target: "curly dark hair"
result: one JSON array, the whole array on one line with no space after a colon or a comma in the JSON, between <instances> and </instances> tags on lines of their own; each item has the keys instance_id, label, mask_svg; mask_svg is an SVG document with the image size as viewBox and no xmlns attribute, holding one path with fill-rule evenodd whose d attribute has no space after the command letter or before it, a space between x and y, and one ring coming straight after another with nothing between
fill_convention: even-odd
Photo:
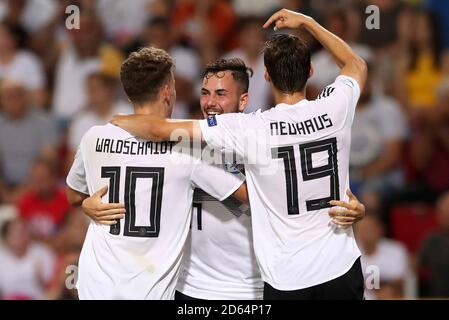
<instances>
[{"instance_id":1,"label":"curly dark hair","mask_svg":"<svg viewBox=\"0 0 449 320\"><path fill-rule=\"evenodd\" d=\"M230 59L219 59L213 62L208 64L203 74L203 78L209 78L214 75L218 77L220 72L231 71L233 78L236 82L240 84L243 93L247 93L249 86L249 79L253 74L253 70L245 64L243 60L238 58L232 58Z\"/></svg>"},{"instance_id":2,"label":"curly dark hair","mask_svg":"<svg viewBox=\"0 0 449 320\"><path fill-rule=\"evenodd\" d=\"M302 91L304 89L309 76L311 61L311 53L309 48L305 42L297 36L285 34L279 34L274 36L264 44L264 63L274 87L284 93L290 93Z\"/></svg>"},{"instance_id":3,"label":"curly dark hair","mask_svg":"<svg viewBox=\"0 0 449 320\"><path fill-rule=\"evenodd\" d=\"M156 100L159 91L162 86L170 81L174 64L173 58L164 50L152 47L145 47L135 52L131 53L127 59L122 63L120 75L122 84L125 92L132 103L138 105L147 102L151 102Z\"/></svg>"}]
</instances>

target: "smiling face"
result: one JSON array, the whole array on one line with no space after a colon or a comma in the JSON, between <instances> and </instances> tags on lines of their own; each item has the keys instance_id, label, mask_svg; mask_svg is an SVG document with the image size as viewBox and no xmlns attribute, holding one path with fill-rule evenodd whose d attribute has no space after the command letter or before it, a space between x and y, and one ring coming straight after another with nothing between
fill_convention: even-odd
<instances>
[{"instance_id":1,"label":"smiling face","mask_svg":"<svg viewBox=\"0 0 449 320\"><path fill-rule=\"evenodd\" d=\"M243 93L238 82L234 80L233 76L231 71L220 71L215 74L211 73L207 74L203 79L203 82L201 90L200 104L202 113L204 118L208 118L208 115L216 114L233 113L242 112L246 106L248 99L248 93Z\"/></svg>"}]
</instances>

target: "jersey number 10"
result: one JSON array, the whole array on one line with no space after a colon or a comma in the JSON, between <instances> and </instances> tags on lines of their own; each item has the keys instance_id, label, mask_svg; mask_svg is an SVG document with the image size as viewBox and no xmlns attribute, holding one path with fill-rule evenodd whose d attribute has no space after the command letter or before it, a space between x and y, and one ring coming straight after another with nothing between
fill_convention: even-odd
<instances>
[{"instance_id":1,"label":"jersey number 10","mask_svg":"<svg viewBox=\"0 0 449 320\"><path fill-rule=\"evenodd\" d=\"M165 169L161 167L126 167L125 188L125 192L124 196L126 212L124 222L124 236L137 237L158 237L160 228L161 205L162 201L164 178L164 173ZM136 215L135 196L137 179L152 179L151 189L150 218L151 226L136 226ZM109 203L119 203L121 167L116 167L102 167L101 178L110 178L109 189ZM110 226L110 233L116 235L120 234L121 222L117 219L117 224Z\"/></svg>"},{"instance_id":2,"label":"jersey number 10","mask_svg":"<svg viewBox=\"0 0 449 320\"><path fill-rule=\"evenodd\" d=\"M299 145L303 181L308 181L321 178L328 176L330 177L330 196L324 198L307 200L306 205L307 211L312 211L332 207L328 202L331 200L339 200L339 184L337 154L337 142L336 138L328 139ZM289 215L295 215L299 214L298 196L298 182L295 157L294 146L285 146L272 149L272 155L273 159L279 158L284 160L287 197L287 206ZM312 155L319 152L328 152L328 164L318 167L313 167L312 159Z\"/></svg>"}]
</instances>

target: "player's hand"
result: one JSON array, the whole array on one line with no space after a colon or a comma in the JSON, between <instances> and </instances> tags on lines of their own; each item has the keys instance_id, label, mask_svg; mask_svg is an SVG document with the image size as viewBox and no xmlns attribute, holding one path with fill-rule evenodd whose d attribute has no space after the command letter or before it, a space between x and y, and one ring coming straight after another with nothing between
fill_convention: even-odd
<instances>
[{"instance_id":1,"label":"player's hand","mask_svg":"<svg viewBox=\"0 0 449 320\"><path fill-rule=\"evenodd\" d=\"M99 190L90 197L86 198L82 203L82 208L85 214L97 223L105 225L113 225L117 223L116 219L123 219L125 215L126 210L124 204L116 203L102 203L101 198L106 194L108 190L107 185Z\"/></svg>"},{"instance_id":2,"label":"player's hand","mask_svg":"<svg viewBox=\"0 0 449 320\"><path fill-rule=\"evenodd\" d=\"M268 28L272 24L274 24L274 30L287 29L296 29L314 20L310 17L300 13L285 9L282 9L273 14L265 23L262 28Z\"/></svg>"},{"instance_id":3,"label":"player's hand","mask_svg":"<svg viewBox=\"0 0 449 320\"><path fill-rule=\"evenodd\" d=\"M346 226L351 225L361 220L365 215L365 207L348 188L347 193L349 197L349 202L333 200L329 202L333 207L329 211L329 215L332 219L332 222L338 225Z\"/></svg>"}]
</instances>

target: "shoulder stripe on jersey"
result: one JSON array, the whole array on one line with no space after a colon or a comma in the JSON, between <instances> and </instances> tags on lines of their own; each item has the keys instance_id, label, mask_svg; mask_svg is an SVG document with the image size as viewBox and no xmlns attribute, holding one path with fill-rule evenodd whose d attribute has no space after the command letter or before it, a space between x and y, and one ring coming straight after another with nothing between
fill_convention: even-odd
<instances>
[{"instance_id":1,"label":"shoulder stripe on jersey","mask_svg":"<svg viewBox=\"0 0 449 320\"><path fill-rule=\"evenodd\" d=\"M325 87L321 93L319 95L317 99L325 98L329 96L335 89L334 87L328 86L329 87Z\"/></svg>"}]
</instances>

